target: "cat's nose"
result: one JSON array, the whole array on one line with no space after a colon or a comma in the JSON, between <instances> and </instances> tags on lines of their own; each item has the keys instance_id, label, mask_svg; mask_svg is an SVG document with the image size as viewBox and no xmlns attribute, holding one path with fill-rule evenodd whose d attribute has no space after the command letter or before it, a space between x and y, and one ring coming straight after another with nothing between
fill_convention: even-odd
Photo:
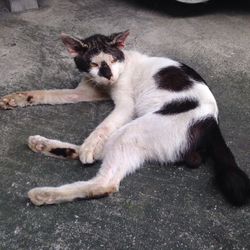
<instances>
[{"instance_id":1,"label":"cat's nose","mask_svg":"<svg viewBox=\"0 0 250 250\"><path fill-rule=\"evenodd\" d=\"M112 73L109 67L101 67L99 71L99 75L104 77L108 79L109 81L111 79L112 75Z\"/></svg>"},{"instance_id":2,"label":"cat's nose","mask_svg":"<svg viewBox=\"0 0 250 250\"><path fill-rule=\"evenodd\" d=\"M99 72L98 74L103 77L104 77L109 80L111 79L112 75L111 69L110 68L108 64L104 61L101 62L101 68L100 66Z\"/></svg>"},{"instance_id":3,"label":"cat's nose","mask_svg":"<svg viewBox=\"0 0 250 250\"><path fill-rule=\"evenodd\" d=\"M108 79L109 80L113 79L112 78L112 73L108 74L107 73L104 77Z\"/></svg>"}]
</instances>

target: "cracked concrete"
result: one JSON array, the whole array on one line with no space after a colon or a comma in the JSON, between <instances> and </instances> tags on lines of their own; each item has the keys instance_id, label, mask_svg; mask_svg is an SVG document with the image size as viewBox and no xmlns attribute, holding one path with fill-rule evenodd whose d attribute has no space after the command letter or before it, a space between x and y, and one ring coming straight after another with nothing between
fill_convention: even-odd
<instances>
[{"instance_id":1,"label":"cracked concrete","mask_svg":"<svg viewBox=\"0 0 250 250\"><path fill-rule=\"evenodd\" d=\"M191 170L181 167L169 167L151 163L123 181L119 192L108 198L86 201L79 201L55 206L35 207L29 203L26 197L27 191L32 187L46 185L58 185L92 177L100 167L98 162L92 167L84 167L77 161L65 161L38 155L30 151L26 144L28 136L37 134L79 144L112 109L111 102L49 106L39 106L0 112L1 149L0 154L0 249L250 249L250 211L249 206L237 209L228 205L214 187L209 163L196 170ZM0 11L0 96L19 90L62 88L76 86L81 77L58 37L61 31L85 37L95 33L107 34L129 28L131 32L128 48L135 48L152 55L165 55L183 62L195 68L207 81L218 101L222 131L240 166L250 175L249 163L250 133L250 111L249 107L250 93L250 25L250 16L247 10L236 10L220 7L220 9L203 7L202 15L175 16L171 14L171 9L159 10L156 5L153 9L130 1L100 0L83 1L79 0L41 0L39 10L10 15L6 10Z\"/></svg>"}]
</instances>

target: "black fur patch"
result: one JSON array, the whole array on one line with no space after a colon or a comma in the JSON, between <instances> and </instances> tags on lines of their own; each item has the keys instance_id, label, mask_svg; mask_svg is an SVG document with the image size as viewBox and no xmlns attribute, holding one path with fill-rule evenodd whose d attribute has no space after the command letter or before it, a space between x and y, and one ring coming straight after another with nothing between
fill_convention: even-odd
<instances>
[{"instance_id":1,"label":"black fur patch","mask_svg":"<svg viewBox=\"0 0 250 250\"><path fill-rule=\"evenodd\" d=\"M181 68L186 74L188 76L192 79L199 82L205 83L205 80L194 70L190 67L184 64L183 65L182 63Z\"/></svg>"},{"instance_id":2,"label":"black fur patch","mask_svg":"<svg viewBox=\"0 0 250 250\"><path fill-rule=\"evenodd\" d=\"M76 66L77 67L79 71L88 73L90 70L90 61L91 63L90 59L91 57L88 58L87 56L85 57L80 55L74 58L74 59Z\"/></svg>"},{"instance_id":3,"label":"black fur patch","mask_svg":"<svg viewBox=\"0 0 250 250\"><path fill-rule=\"evenodd\" d=\"M214 117L208 117L207 119L201 120L196 121L189 129L189 140L191 141L190 145L192 145L192 147L191 151L194 151L203 146L205 146L209 144L208 138L209 140L208 132L210 129L210 127L214 126L214 123L216 123Z\"/></svg>"},{"instance_id":4,"label":"black fur patch","mask_svg":"<svg viewBox=\"0 0 250 250\"><path fill-rule=\"evenodd\" d=\"M32 103L33 96L31 96L29 95L26 100L27 100L28 103Z\"/></svg>"},{"instance_id":5,"label":"black fur patch","mask_svg":"<svg viewBox=\"0 0 250 250\"><path fill-rule=\"evenodd\" d=\"M102 51L103 52L109 54L110 54L116 59L119 61L123 61L124 59L124 55L122 51L114 44L112 43L113 39L113 38L109 36L105 36L100 34L97 34L82 40L88 47L87 51L85 52L88 52L96 54Z\"/></svg>"},{"instance_id":6,"label":"black fur patch","mask_svg":"<svg viewBox=\"0 0 250 250\"><path fill-rule=\"evenodd\" d=\"M181 68L175 66L172 66L161 69L158 73L157 72L154 76L154 78L159 88L164 89L171 91L181 91L187 89L189 89L192 85L193 83Z\"/></svg>"},{"instance_id":7,"label":"black fur patch","mask_svg":"<svg viewBox=\"0 0 250 250\"><path fill-rule=\"evenodd\" d=\"M194 152L189 152L189 153L185 155L184 161L187 167L192 168L197 168L202 164L203 160L201 153L197 151L192 151Z\"/></svg>"},{"instance_id":8,"label":"black fur patch","mask_svg":"<svg viewBox=\"0 0 250 250\"><path fill-rule=\"evenodd\" d=\"M189 111L196 108L199 104L197 100L191 99L186 99L182 100L176 100L169 103L164 104L164 105L160 110L155 113L157 114L166 115L170 115L177 114Z\"/></svg>"},{"instance_id":9,"label":"black fur patch","mask_svg":"<svg viewBox=\"0 0 250 250\"><path fill-rule=\"evenodd\" d=\"M172 66L167 67L162 69L154 75L154 78L159 88L164 89L171 91L180 91L188 89L193 86L193 80L198 81L202 83L204 83L204 81L200 75L195 71L187 65L181 64L181 66L180 67Z\"/></svg>"},{"instance_id":10,"label":"black fur patch","mask_svg":"<svg viewBox=\"0 0 250 250\"><path fill-rule=\"evenodd\" d=\"M50 153L55 155L60 156L67 158L75 158L76 154L76 153L75 149L67 148L54 148L50 150Z\"/></svg>"},{"instance_id":11,"label":"black fur patch","mask_svg":"<svg viewBox=\"0 0 250 250\"><path fill-rule=\"evenodd\" d=\"M212 158L214 162L215 181L217 186L225 197L231 204L239 206L245 204L249 201L250 197L250 181L247 175L238 167L234 157L232 153L226 144L222 135L219 127L216 121L213 117L210 117L196 122L190 127L189 134L190 147L186 155L190 155L190 153L198 151L203 150L207 151Z\"/></svg>"},{"instance_id":12,"label":"black fur patch","mask_svg":"<svg viewBox=\"0 0 250 250\"><path fill-rule=\"evenodd\" d=\"M104 60L101 64L101 66L99 70L98 75L102 76L108 79L109 80L111 79L112 75L112 73L110 67L108 65Z\"/></svg>"}]
</instances>

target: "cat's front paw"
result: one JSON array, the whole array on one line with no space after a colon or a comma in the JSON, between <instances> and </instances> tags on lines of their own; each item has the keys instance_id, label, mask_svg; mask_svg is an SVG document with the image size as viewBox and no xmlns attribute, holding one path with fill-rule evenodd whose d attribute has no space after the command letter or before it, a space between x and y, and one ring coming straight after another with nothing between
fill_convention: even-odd
<instances>
[{"instance_id":1,"label":"cat's front paw","mask_svg":"<svg viewBox=\"0 0 250 250\"><path fill-rule=\"evenodd\" d=\"M28 196L31 201L34 205L40 206L46 204L51 204L58 203L59 201L59 194L56 188L50 187L42 187L40 188L35 188L31 189L28 193Z\"/></svg>"},{"instance_id":2,"label":"cat's front paw","mask_svg":"<svg viewBox=\"0 0 250 250\"><path fill-rule=\"evenodd\" d=\"M104 144L107 138L108 134L108 130L105 128L101 128L96 131L95 131L85 140L84 144L80 147L79 154L80 161L84 164L90 164L97 160L101 159L102 157L103 152Z\"/></svg>"},{"instance_id":3,"label":"cat's front paw","mask_svg":"<svg viewBox=\"0 0 250 250\"><path fill-rule=\"evenodd\" d=\"M90 164L94 163L97 159L96 154L97 149L95 144L93 143L87 143L89 142L85 143L80 147L79 154L80 161L84 164ZM101 150L100 148L99 150Z\"/></svg>"},{"instance_id":4,"label":"cat's front paw","mask_svg":"<svg viewBox=\"0 0 250 250\"><path fill-rule=\"evenodd\" d=\"M19 93L15 93L8 95L5 96L0 99L0 109L13 109L17 107L23 107L29 105L33 104L32 103L33 96L28 94L29 93L21 92Z\"/></svg>"},{"instance_id":5,"label":"cat's front paw","mask_svg":"<svg viewBox=\"0 0 250 250\"><path fill-rule=\"evenodd\" d=\"M94 154L94 148L90 148L86 145L82 145L80 148L79 154L79 158L82 163L85 164L90 164L94 163L95 159Z\"/></svg>"}]
</instances>

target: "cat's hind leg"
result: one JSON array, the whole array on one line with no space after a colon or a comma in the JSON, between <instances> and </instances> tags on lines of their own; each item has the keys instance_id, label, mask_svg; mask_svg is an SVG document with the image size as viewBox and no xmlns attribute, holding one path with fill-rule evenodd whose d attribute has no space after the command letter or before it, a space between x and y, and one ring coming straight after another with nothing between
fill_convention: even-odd
<instances>
[{"instance_id":1,"label":"cat's hind leg","mask_svg":"<svg viewBox=\"0 0 250 250\"><path fill-rule=\"evenodd\" d=\"M41 153L45 155L64 159L79 159L79 146L72 144L64 142L62 142L58 140L53 140L37 135L35 136L30 136L28 139L28 145L31 150L35 152Z\"/></svg>"},{"instance_id":2,"label":"cat's hind leg","mask_svg":"<svg viewBox=\"0 0 250 250\"><path fill-rule=\"evenodd\" d=\"M194 169L199 167L203 162L204 161L203 156L199 151L192 151L185 155L184 160L185 165L189 168L190 168Z\"/></svg>"},{"instance_id":3,"label":"cat's hind leg","mask_svg":"<svg viewBox=\"0 0 250 250\"><path fill-rule=\"evenodd\" d=\"M103 162L97 176L88 181L83 181L56 187L47 187L35 188L29 191L28 196L35 205L50 204L71 201L78 198L94 198L107 195L117 191L121 181L125 176L133 172L141 166L145 160L158 160L162 162L170 161L175 161L178 154L178 150L184 146L186 135L186 125L184 126L185 121L176 124L176 120L167 119L162 116L155 114L149 114L135 120L122 127L112 134L105 145Z\"/></svg>"}]
</instances>

